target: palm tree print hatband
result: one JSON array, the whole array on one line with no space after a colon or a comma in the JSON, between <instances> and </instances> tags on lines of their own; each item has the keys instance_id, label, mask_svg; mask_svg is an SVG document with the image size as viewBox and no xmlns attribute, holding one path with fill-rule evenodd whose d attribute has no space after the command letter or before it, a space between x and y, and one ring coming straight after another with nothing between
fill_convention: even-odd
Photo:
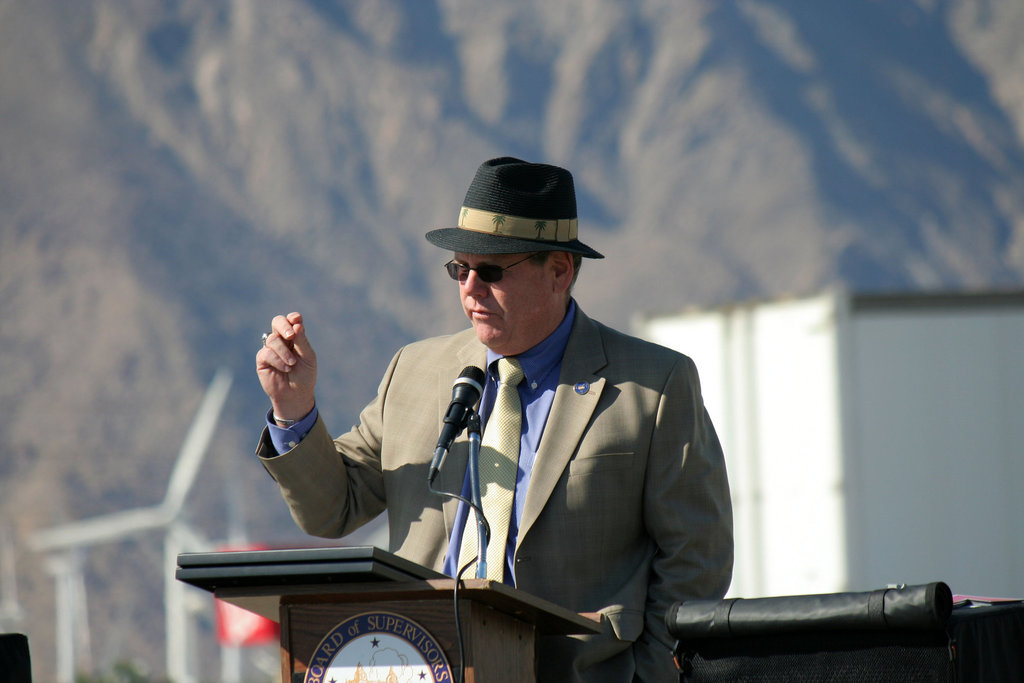
<instances>
[{"instance_id":1,"label":"palm tree print hatband","mask_svg":"<svg viewBox=\"0 0 1024 683\"><path fill-rule=\"evenodd\" d=\"M484 162L478 169L468 191L460 213L457 227L432 230L425 235L432 244L451 251L478 254L523 253L533 251L565 251L591 258L604 258L601 254L577 240L578 225L573 179L568 171L557 166L530 163L510 157L501 157Z\"/></svg>"}]
</instances>

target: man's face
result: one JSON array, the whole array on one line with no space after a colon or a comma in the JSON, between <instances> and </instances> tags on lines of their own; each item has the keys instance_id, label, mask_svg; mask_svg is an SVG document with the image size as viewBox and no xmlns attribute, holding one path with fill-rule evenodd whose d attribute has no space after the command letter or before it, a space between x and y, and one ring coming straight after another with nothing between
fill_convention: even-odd
<instances>
[{"instance_id":1,"label":"man's face","mask_svg":"<svg viewBox=\"0 0 1024 683\"><path fill-rule=\"evenodd\" d=\"M538 264L528 257L530 253L486 255L455 253L453 261L474 268L484 265L495 265L505 268L515 265L502 273L500 281L489 283L483 281L475 270L470 270L464 281L459 281L460 296L464 311L474 326L478 339L491 350L502 355L514 355L524 352L541 341L557 327L565 315L572 272L571 256L564 252L552 252L544 263Z\"/></svg>"}]
</instances>

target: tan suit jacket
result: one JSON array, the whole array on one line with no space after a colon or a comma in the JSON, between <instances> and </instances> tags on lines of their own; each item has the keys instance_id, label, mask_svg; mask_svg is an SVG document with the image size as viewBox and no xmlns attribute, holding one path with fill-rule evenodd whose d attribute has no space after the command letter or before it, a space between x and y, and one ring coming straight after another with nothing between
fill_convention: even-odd
<instances>
[{"instance_id":1,"label":"tan suit jacket","mask_svg":"<svg viewBox=\"0 0 1024 683\"><path fill-rule=\"evenodd\" d=\"M671 603L685 599L722 597L731 581L733 551L731 506L724 461L718 439L704 408L695 367L687 356L615 331L578 312L562 363L560 381L536 458L522 516L515 558L517 587L578 612L602 612L605 632L596 637L547 639L539 645L539 680L564 681L656 681L676 679L663 612ZM440 571L458 503L427 491L427 474L454 380L466 365L485 366L486 351L471 330L403 347L392 360L374 401L363 410L358 426L332 442L322 419L294 450L277 456L265 433L257 454L278 483L296 521L310 535L342 537L388 509L391 552ZM455 442L434 486L442 490L461 491L468 451L465 433Z\"/></svg>"}]
</instances>

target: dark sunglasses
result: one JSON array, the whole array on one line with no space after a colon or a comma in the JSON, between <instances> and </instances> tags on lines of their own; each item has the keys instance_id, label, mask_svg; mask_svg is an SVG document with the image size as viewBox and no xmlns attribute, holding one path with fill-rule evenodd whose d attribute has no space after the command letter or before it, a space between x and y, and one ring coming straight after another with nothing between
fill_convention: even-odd
<instances>
[{"instance_id":1,"label":"dark sunglasses","mask_svg":"<svg viewBox=\"0 0 1024 683\"><path fill-rule=\"evenodd\" d=\"M506 267L492 264L486 264L475 267L471 267L465 264L457 262L453 260L446 263L445 267L450 277L454 280L464 283L468 278L469 271L475 271L480 280L486 283L495 283L500 281L503 277L505 271L528 260L540 252L535 252L518 261L515 262Z\"/></svg>"}]
</instances>

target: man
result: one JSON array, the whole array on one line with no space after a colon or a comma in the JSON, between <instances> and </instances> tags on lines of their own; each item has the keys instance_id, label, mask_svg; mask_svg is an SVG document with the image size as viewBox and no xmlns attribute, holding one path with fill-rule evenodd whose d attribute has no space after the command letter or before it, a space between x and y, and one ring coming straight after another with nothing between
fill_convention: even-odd
<instances>
[{"instance_id":1,"label":"man","mask_svg":"<svg viewBox=\"0 0 1024 683\"><path fill-rule=\"evenodd\" d=\"M479 411L485 424L482 451L511 460L514 483L485 483L487 490L508 493L507 522L493 525L497 561L488 553L488 575L578 612L601 612L602 635L541 640L539 678L554 681L669 681L676 677L664 615L671 602L724 595L732 571L732 519L726 472L719 442L703 406L696 369L688 357L612 330L585 316L569 294L583 258L603 258L577 238L577 215L572 175L558 167L499 157L481 165L467 193L457 227L430 231L426 239L455 255L447 265L473 329L412 344L398 351L382 380L377 397L361 413L359 424L333 442L315 408L316 359L299 313L276 317L257 359L257 372L273 407L257 455L279 485L297 523L311 535L344 536L387 509L391 552L452 575L466 564L475 529L463 505L429 492L426 476L455 379L467 365L488 369ZM469 446L464 434L456 440L433 486L444 491L463 491ZM512 420L520 444L489 445L491 412ZM508 374L503 392L497 367Z\"/></svg>"}]
</instances>

